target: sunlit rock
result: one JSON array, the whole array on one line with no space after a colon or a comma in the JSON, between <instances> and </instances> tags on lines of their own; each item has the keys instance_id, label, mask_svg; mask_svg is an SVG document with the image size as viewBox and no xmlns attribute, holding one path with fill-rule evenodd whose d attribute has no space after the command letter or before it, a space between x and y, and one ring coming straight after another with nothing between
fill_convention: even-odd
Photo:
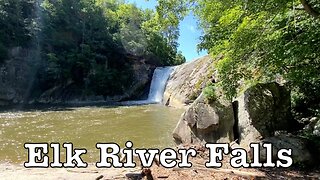
<instances>
[{"instance_id":1,"label":"sunlit rock","mask_svg":"<svg viewBox=\"0 0 320 180\"><path fill-rule=\"evenodd\" d=\"M230 142L234 140L233 128L234 126L234 119L232 103L224 99L222 95L218 97L214 102L208 103L202 94L197 98L197 99L186 111L181 118L175 130L174 131L173 136L177 143L198 143L203 141L207 142L216 143L214 142L225 143Z\"/></svg>"}]
</instances>

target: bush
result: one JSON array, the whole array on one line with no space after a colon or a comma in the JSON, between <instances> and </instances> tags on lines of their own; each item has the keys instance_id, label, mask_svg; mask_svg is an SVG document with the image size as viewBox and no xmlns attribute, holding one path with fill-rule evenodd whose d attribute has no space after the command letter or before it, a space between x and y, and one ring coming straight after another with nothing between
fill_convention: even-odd
<instances>
[{"instance_id":1,"label":"bush","mask_svg":"<svg viewBox=\"0 0 320 180\"><path fill-rule=\"evenodd\" d=\"M208 102L209 103L211 103L217 99L216 93L216 89L215 85L211 83L211 84L208 85L203 91L204 96Z\"/></svg>"}]
</instances>

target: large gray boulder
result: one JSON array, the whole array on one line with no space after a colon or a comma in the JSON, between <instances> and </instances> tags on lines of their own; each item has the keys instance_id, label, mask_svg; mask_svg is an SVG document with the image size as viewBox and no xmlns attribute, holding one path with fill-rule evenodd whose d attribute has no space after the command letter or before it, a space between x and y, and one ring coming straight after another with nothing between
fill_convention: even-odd
<instances>
[{"instance_id":1,"label":"large gray boulder","mask_svg":"<svg viewBox=\"0 0 320 180\"><path fill-rule=\"evenodd\" d=\"M276 83L270 83L268 84L258 84L246 90L234 103L237 104L236 121L238 125L238 132L235 132L238 134L240 143L243 147L249 147L250 142L258 142L262 139L268 137L274 136L276 131L283 130L287 131L291 130L296 123L291 116L291 112L290 93L285 87L281 86Z\"/></svg>"},{"instance_id":2,"label":"large gray boulder","mask_svg":"<svg viewBox=\"0 0 320 180\"><path fill-rule=\"evenodd\" d=\"M224 99L222 95L218 95L216 100L209 104L204 97L202 93L195 101L186 111L182 116L178 124L173 133L173 136L177 143L197 143L205 141L205 142L216 143L214 142L227 143L233 141L233 130L234 120L232 103Z\"/></svg>"},{"instance_id":3,"label":"large gray boulder","mask_svg":"<svg viewBox=\"0 0 320 180\"><path fill-rule=\"evenodd\" d=\"M272 145L272 151L273 153L272 158L274 161L278 159L277 152L281 149L291 149L293 154L289 157L291 157L295 165L307 165L307 166L319 164L319 149L312 142L307 139L290 135L278 135L280 136L269 137L264 139L259 142L260 146L260 154L259 152L261 162L265 162L267 157L266 156L266 149L261 146L265 143L271 143Z\"/></svg>"}]
</instances>

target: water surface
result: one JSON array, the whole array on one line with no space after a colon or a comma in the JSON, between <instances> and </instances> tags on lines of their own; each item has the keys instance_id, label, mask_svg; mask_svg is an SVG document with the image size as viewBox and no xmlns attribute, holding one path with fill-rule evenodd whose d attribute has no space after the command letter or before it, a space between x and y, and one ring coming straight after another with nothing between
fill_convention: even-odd
<instances>
[{"instance_id":1,"label":"water surface","mask_svg":"<svg viewBox=\"0 0 320 180\"><path fill-rule=\"evenodd\" d=\"M82 157L88 162L97 162L99 159L99 150L94 147L97 142L104 143L114 142L123 147L126 141L131 140L134 144L134 148L140 147L149 148L163 148L173 146L172 132L183 110L179 109L171 108L160 105L148 105L144 106L100 107L62 109L53 111L47 110L45 111L13 112L0 113L0 161L4 162L21 163L27 161L27 150L23 148L24 143L58 142L61 144L65 142L72 142L76 148L84 148L88 149L88 153ZM50 161L52 160L49 152Z\"/></svg>"}]
</instances>

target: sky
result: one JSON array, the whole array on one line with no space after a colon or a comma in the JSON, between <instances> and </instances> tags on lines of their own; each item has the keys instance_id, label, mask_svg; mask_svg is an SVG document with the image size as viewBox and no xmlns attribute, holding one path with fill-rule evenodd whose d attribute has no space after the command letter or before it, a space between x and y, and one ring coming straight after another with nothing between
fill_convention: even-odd
<instances>
[{"instance_id":1,"label":"sky","mask_svg":"<svg viewBox=\"0 0 320 180\"><path fill-rule=\"evenodd\" d=\"M201 32L197 27L197 22L194 16L190 13L180 24L180 36L178 42L180 44L178 48L186 58L187 61L191 61L199 57L203 56L207 54L207 52L200 52L198 55L197 49L197 45L199 42L199 37L201 36ZM126 0L131 3L135 3L138 7L145 9L147 8L151 9L155 9L156 4L157 6L157 1L155 0L148 0L150 1L142 0Z\"/></svg>"}]
</instances>

